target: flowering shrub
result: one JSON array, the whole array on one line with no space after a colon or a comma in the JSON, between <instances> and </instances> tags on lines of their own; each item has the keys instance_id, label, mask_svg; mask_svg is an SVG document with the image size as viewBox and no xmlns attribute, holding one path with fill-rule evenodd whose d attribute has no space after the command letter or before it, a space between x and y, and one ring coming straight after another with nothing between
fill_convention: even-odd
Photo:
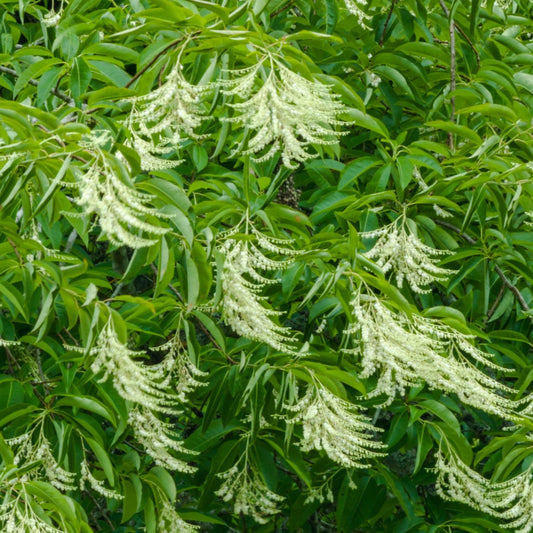
<instances>
[{"instance_id":1,"label":"flowering shrub","mask_svg":"<svg viewBox=\"0 0 533 533\"><path fill-rule=\"evenodd\" d=\"M0 529L9 533L170 532L212 531L303 532L532 531L533 457L532 335L533 275L533 125L533 7L528 0L403 0L130 0L0 0Z\"/></svg>"}]
</instances>

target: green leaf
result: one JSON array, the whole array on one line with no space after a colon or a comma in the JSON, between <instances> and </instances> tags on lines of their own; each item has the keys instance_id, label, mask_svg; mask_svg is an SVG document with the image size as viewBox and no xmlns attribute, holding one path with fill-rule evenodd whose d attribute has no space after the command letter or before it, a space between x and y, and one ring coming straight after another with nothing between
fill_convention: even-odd
<instances>
[{"instance_id":1,"label":"green leaf","mask_svg":"<svg viewBox=\"0 0 533 533\"><path fill-rule=\"evenodd\" d=\"M82 57L76 57L73 62L70 80L70 89L73 98L77 100L85 93L91 80L92 76L89 66Z\"/></svg>"}]
</instances>

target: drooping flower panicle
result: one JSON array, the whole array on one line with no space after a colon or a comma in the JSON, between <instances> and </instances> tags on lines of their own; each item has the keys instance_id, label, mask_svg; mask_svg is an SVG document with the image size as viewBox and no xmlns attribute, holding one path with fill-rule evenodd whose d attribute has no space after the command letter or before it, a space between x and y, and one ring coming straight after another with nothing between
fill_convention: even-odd
<instances>
[{"instance_id":1,"label":"drooping flower panicle","mask_svg":"<svg viewBox=\"0 0 533 533\"><path fill-rule=\"evenodd\" d=\"M234 514L242 514L253 517L255 521L261 524L267 524L273 515L279 513L277 506L284 498L270 490L265 484L256 468L249 464L246 453L229 469L216 475L222 479L222 485L215 493L227 502L233 502Z\"/></svg>"},{"instance_id":2,"label":"drooping flower panicle","mask_svg":"<svg viewBox=\"0 0 533 533\"><path fill-rule=\"evenodd\" d=\"M462 461L454 450L450 449L449 453L445 455L442 450L438 451L435 469L438 475L436 485L437 492L444 499L463 503L473 508L488 514L501 521L501 526L510 529L516 533L529 533L533 527L533 473L530 468L505 481L499 482L490 481L472 469Z\"/></svg>"},{"instance_id":3,"label":"drooping flower panicle","mask_svg":"<svg viewBox=\"0 0 533 533\"><path fill-rule=\"evenodd\" d=\"M282 352L296 354L295 340L290 330L273 321L281 313L263 305L262 287L278 282L263 276L257 270L272 271L285 269L289 266L291 257L299 253L286 247L290 241L269 237L252 228L257 244L245 239L240 240L231 235L225 239L219 249L224 257L222 276L222 287L223 291L222 308L225 322L239 335L264 343ZM289 259L275 260L266 256L262 250L281 255L289 255Z\"/></svg>"},{"instance_id":4,"label":"drooping flower panicle","mask_svg":"<svg viewBox=\"0 0 533 533\"><path fill-rule=\"evenodd\" d=\"M256 161L264 161L271 158L280 151L283 164L289 168L296 168L299 163L319 155L308 151L308 146L336 144L338 136L345 133L334 128L338 126L345 126L349 124L338 117L349 109L339 101L338 95L334 94L329 87L315 80L310 81L289 69L273 56L269 54L261 59L255 66L230 73L230 79L219 81L225 94L241 100L230 104L235 110L235 116L223 119L241 125L251 132L245 148L241 153L254 155ZM262 72L267 77L259 89L255 89Z\"/></svg>"},{"instance_id":5,"label":"drooping flower panicle","mask_svg":"<svg viewBox=\"0 0 533 533\"><path fill-rule=\"evenodd\" d=\"M406 389L425 382L430 388L456 394L464 403L505 418L513 417L520 404L507 399L502 393L513 394L514 390L485 374L475 366L474 362L479 362L494 369L506 371L491 360L491 354L483 352L472 345L470 337L448 326L437 319L432 319L418 315L411 318L401 311L395 312L390 309L372 292L364 293L359 288L354 297L352 303L355 320L345 332L353 336L356 346L350 352L358 356L362 366L361 379L376 375L378 379L375 389L369 393L368 397L386 396L383 406L390 404L398 394L405 395Z\"/></svg>"},{"instance_id":6,"label":"drooping flower panicle","mask_svg":"<svg viewBox=\"0 0 533 533\"><path fill-rule=\"evenodd\" d=\"M381 451L385 446L374 439L374 434L379 431L367 418L358 412L357 406L340 398L326 389L317 379L308 385L306 394L293 405L285 406L292 415L288 420L292 423L301 423L303 428L303 437L298 445L306 452L312 449L324 450L330 459L347 468L369 468L368 460L385 455Z\"/></svg>"},{"instance_id":7,"label":"drooping flower panicle","mask_svg":"<svg viewBox=\"0 0 533 533\"><path fill-rule=\"evenodd\" d=\"M392 223L373 231L366 232L359 234L364 238L379 238L371 249L363 254L368 258L375 260L384 273L391 271L395 274L397 286L401 288L405 279L412 290L418 293L426 293L431 291L426 286L436 281L442 281L455 271L437 266L438 258L451 253L450 251L436 249L425 244L409 229L405 218L401 217Z\"/></svg>"},{"instance_id":8,"label":"drooping flower panicle","mask_svg":"<svg viewBox=\"0 0 533 533\"><path fill-rule=\"evenodd\" d=\"M131 144L140 156L142 170L151 171L174 167L180 164L181 160L162 158L166 154L171 154L177 150L186 138L199 139L203 137L195 131L209 118L205 113L203 98L210 89L208 85L194 85L187 81L182 72L183 66L180 61L181 53L174 66L168 75L165 83L147 94L129 99L133 105L129 116L125 123L131 134Z\"/></svg>"}]
</instances>

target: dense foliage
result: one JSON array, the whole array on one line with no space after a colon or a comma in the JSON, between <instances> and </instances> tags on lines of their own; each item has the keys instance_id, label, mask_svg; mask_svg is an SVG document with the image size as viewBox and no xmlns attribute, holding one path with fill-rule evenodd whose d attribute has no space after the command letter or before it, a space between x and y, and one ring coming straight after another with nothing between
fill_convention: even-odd
<instances>
[{"instance_id":1,"label":"dense foliage","mask_svg":"<svg viewBox=\"0 0 533 533\"><path fill-rule=\"evenodd\" d=\"M532 307L533 301L533 5L527 0L169 0L0 0L0 530L10 533L249 531L528 532L533 529Z\"/></svg>"}]
</instances>

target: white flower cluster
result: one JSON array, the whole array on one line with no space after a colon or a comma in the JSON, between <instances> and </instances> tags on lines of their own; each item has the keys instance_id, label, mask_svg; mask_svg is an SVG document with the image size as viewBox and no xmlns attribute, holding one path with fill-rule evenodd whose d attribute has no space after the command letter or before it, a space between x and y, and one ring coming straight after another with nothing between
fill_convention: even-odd
<instances>
[{"instance_id":1,"label":"white flower cluster","mask_svg":"<svg viewBox=\"0 0 533 533\"><path fill-rule=\"evenodd\" d=\"M224 257L222 276L223 297L222 302L224 320L237 334L268 345L279 351L296 355L295 340L289 329L275 323L273 319L281 313L262 304L264 297L260 295L262 288L278 281L266 278L260 274L258 270L274 271L287 268L291 260L274 260L267 257L261 249L281 255L295 255L295 251L285 247L289 241L267 237L256 230L252 230L260 248L249 240L239 240L230 235L219 248Z\"/></svg>"},{"instance_id":2,"label":"white flower cluster","mask_svg":"<svg viewBox=\"0 0 533 533\"><path fill-rule=\"evenodd\" d=\"M23 477L27 481L36 480L48 482L60 491L66 492L76 490L76 474L61 467L55 457L50 444L43 431L43 427L40 422L32 430L11 439L6 439L6 443L16 450L13 461L20 469L27 470ZM79 490L84 490L87 485L96 492L107 498L122 499L123 496L105 487L103 481L95 478L84 456L81 466L81 475L79 481ZM34 468L29 468L30 464Z\"/></svg>"},{"instance_id":3,"label":"white flower cluster","mask_svg":"<svg viewBox=\"0 0 533 533\"><path fill-rule=\"evenodd\" d=\"M16 447L16 452L13 461L15 465L22 467L33 464L40 466L29 470L26 474L27 480L38 479L44 479L59 490L65 491L75 490L75 474L66 470L60 466L54 455L49 441L45 436L40 424L32 430L17 437L11 439L7 439L6 443L10 446ZM37 432L37 437L33 437Z\"/></svg>"},{"instance_id":4,"label":"white flower cluster","mask_svg":"<svg viewBox=\"0 0 533 533\"><path fill-rule=\"evenodd\" d=\"M134 105L125 124L132 136L131 142L140 157L143 170L151 171L178 166L182 161L162 158L161 156L175 151L186 137L199 139L203 137L194 131L207 119L202 102L203 97L208 90L210 86L192 85L186 80L182 73L182 66L179 59L172 69L163 85L147 94L129 99Z\"/></svg>"},{"instance_id":5,"label":"white flower cluster","mask_svg":"<svg viewBox=\"0 0 533 533\"><path fill-rule=\"evenodd\" d=\"M159 419L156 413L175 415L180 414L176 407L179 397L167 391L171 382L169 376L174 370L171 352L161 363L148 366L131 358L145 355L144 353L132 351L119 340L110 319L99 336L95 347L89 353L96 356L91 366L95 374L103 370L104 374L100 381L104 381L111 376L115 388L120 396L141 406L130 411L129 422L137 439L160 466L173 470L192 473L195 469L183 461L172 456L170 451L181 453L195 453L184 448L182 441L176 439L170 424Z\"/></svg>"},{"instance_id":6,"label":"white flower cluster","mask_svg":"<svg viewBox=\"0 0 533 533\"><path fill-rule=\"evenodd\" d=\"M200 528L198 526L190 524L184 521L176 511L174 507L169 500L165 498L162 502L162 506L158 510L157 533L194 533Z\"/></svg>"},{"instance_id":7,"label":"white flower cluster","mask_svg":"<svg viewBox=\"0 0 533 533\"><path fill-rule=\"evenodd\" d=\"M130 411L128 421L132 427L136 438L144 447L149 455L153 457L156 463L161 466L170 470L188 473L193 473L196 469L185 462L174 457L169 452L170 449L178 453L194 454L194 452L185 448L182 441L176 439L170 424L162 421L149 409L141 407Z\"/></svg>"},{"instance_id":8,"label":"white flower cluster","mask_svg":"<svg viewBox=\"0 0 533 533\"><path fill-rule=\"evenodd\" d=\"M365 22L371 18L363 11L362 7L367 5L367 0L345 0L346 7L351 13L357 17L360 25L364 28L368 28Z\"/></svg>"},{"instance_id":9,"label":"white flower cluster","mask_svg":"<svg viewBox=\"0 0 533 533\"><path fill-rule=\"evenodd\" d=\"M164 344L152 349L155 351L162 351L167 352L160 365L165 371L167 377L160 384L166 387L171 385L175 387L177 392L177 398L184 403L187 401L187 395L200 386L207 386L206 382L199 381L199 378L206 377L208 373L202 371L193 364L177 333L171 340Z\"/></svg>"},{"instance_id":10,"label":"white flower cluster","mask_svg":"<svg viewBox=\"0 0 533 533\"><path fill-rule=\"evenodd\" d=\"M243 513L245 515L253 517L255 521L261 524L268 523L272 515L278 513L277 504L285 499L268 488L263 481L260 474L248 462L247 458L243 455L234 466L224 472L217 474L223 481L222 485L215 493L227 502L232 501L235 514Z\"/></svg>"},{"instance_id":11,"label":"white flower cluster","mask_svg":"<svg viewBox=\"0 0 533 533\"><path fill-rule=\"evenodd\" d=\"M62 9L61 9L57 12L56 12L52 9L46 13L42 19L42 23L43 23L45 27L53 27L57 26L61 19L62 15Z\"/></svg>"},{"instance_id":12,"label":"white flower cluster","mask_svg":"<svg viewBox=\"0 0 533 533\"><path fill-rule=\"evenodd\" d=\"M98 381L102 382L112 377L114 387L122 398L140 404L153 411L171 414L175 414L176 397L168 392L167 369L166 364L145 365L141 362L133 360L132 357L141 357L147 355L143 352L132 351L119 340L111 320L110 319L99 335L96 346L88 352L96 357L90 367L96 375L103 370L103 376Z\"/></svg>"},{"instance_id":13,"label":"white flower cluster","mask_svg":"<svg viewBox=\"0 0 533 533\"><path fill-rule=\"evenodd\" d=\"M486 513L502 521L501 526L512 530L516 533L529 533L533 527L533 474L530 468L510 479L502 482L492 482L476 472L462 462L456 452L451 449L447 456L439 449L435 469L438 473L436 488L439 495L444 499L463 503L473 508Z\"/></svg>"},{"instance_id":14,"label":"white flower cluster","mask_svg":"<svg viewBox=\"0 0 533 533\"><path fill-rule=\"evenodd\" d=\"M318 155L307 152L308 145L323 145L336 144L338 135L344 134L333 127L348 124L337 117L348 110L339 100L338 95L332 93L329 87L317 81L310 81L293 72L272 56L268 55L251 68L230 72L230 80L219 80L219 84L226 88L222 91L229 96L237 97L242 101L230 104L236 110L236 116L223 119L238 123L253 132L243 153L257 155L256 161L263 161L271 158L281 150L282 163L289 168L297 168L297 162L303 162ZM270 61L270 71L261 87L255 91L256 82L265 73L267 57Z\"/></svg>"},{"instance_id":15,"label":"white flower cluster","mask_svg":"<svg viewBox=\"0 0 533 533\"><path fill-rule=\"evenodd\" d=\"M359 234L364 238L379 238L370 251L366 252L365 256L376 261L384 273L392 270L395 274L398 287L402 287L405 278L413 291L420 293L426 293L431 291L423 287L435 281L441 281L447 276L453 273L453 270L442 268L436 265L439 256L450 254L451 252L443 250L439 250L426 245L411 231L407 229L407 220L403 217L377 230Z\"/></svg>"},{"instance_id":16,"label":"white flower cluster","mask_svg":"<svg viewBox=\"0 0 533 533\"><path fill-rule=\"evenodd\" d=\"M167 233L168 229L147 222L140 218L149 215L161 219L165 217L156 209L148 207L145 205L153 198L149 195L141 193L123 182L105 156L101 155L96 158L86 172L80 175L76 184L64 184L78 189L79 195L76 201L86 215L96 214L102 230L112 243L118 246L126 245L132 248L139 248L155 244L157 240L136 235L130 230L135 229L154 235L161 235ZM115 157L114 166L122 165Z\"/></svg>"},{"instance_id":17,"label":"white flower cluster","mask_svg":"<svg viewBox=\"0 0 533 533\"><path fill-rule=\"evenodd\" d=\"M38 508L26 487L26 480L21 480L18 484L19 486L17 491L12 487L8 488L6 494L3 498L0 504L0 524L1 530L5 533L64 533L66 525L61 523L61 528L54 526L49 518L40 513L36 512Z\"/></svg>"},{"instance_id":18,"label":"white flower cluster","mask_svg":"<svg viewBox=\"0 0 533 533\"><path fill-rule=\"evenodd\" d=\"M411 319L404 312L394 312L372 293L363 294L358 290L352 302L353 310L356 320L345 332L354 336L357 347L350 352L360 356L362 367L361 379L378 374L378 381L375 388L368 396L373 397L383 394L388 397L383 405L391 404L397 394L405 394L407 388L426 382L430 388L456 394L462 402L484 411L506 418L513 417L518 405L500 394L516 392L488 376L477 368L469 358L500 370L505 370L491 361L491 355L472 346L467 336L437 320L415 315Z\"/></svg>"},{"instance_id":19,"label":"white flower cluster","mask_svg":"<svg viewBox=\"0 0 533 533\"><path fill-rule=\"evenodd\" d=\"M81 469L80 490L84 491L87 486L98 494L107 499L115 499L120 500L124 498L123 495L105 487L104 481L96 478L91 471L91 468L85 458L81 464Z\"/></svg>"},{"instance_id":20,"label":"white flower cluster","mask_svg":"<svg viewBox=\"0 0 533 533\"><path fill-rule=\"evenodd\" d=\"M330 459L347 468L369 468L368 460L385 455L379 451L384 447L382 443L373 440L373 435L379 431L369 420L358 412L357 406L342 399L329 391L319 381L315 380L312 384L308 385L306 394L293 405L284 407L294 414L287 421L293 423L301 423L303 428L303 437L299 445L304 452L312 449L324 450Z\"/></svg>"}]
</instances>

